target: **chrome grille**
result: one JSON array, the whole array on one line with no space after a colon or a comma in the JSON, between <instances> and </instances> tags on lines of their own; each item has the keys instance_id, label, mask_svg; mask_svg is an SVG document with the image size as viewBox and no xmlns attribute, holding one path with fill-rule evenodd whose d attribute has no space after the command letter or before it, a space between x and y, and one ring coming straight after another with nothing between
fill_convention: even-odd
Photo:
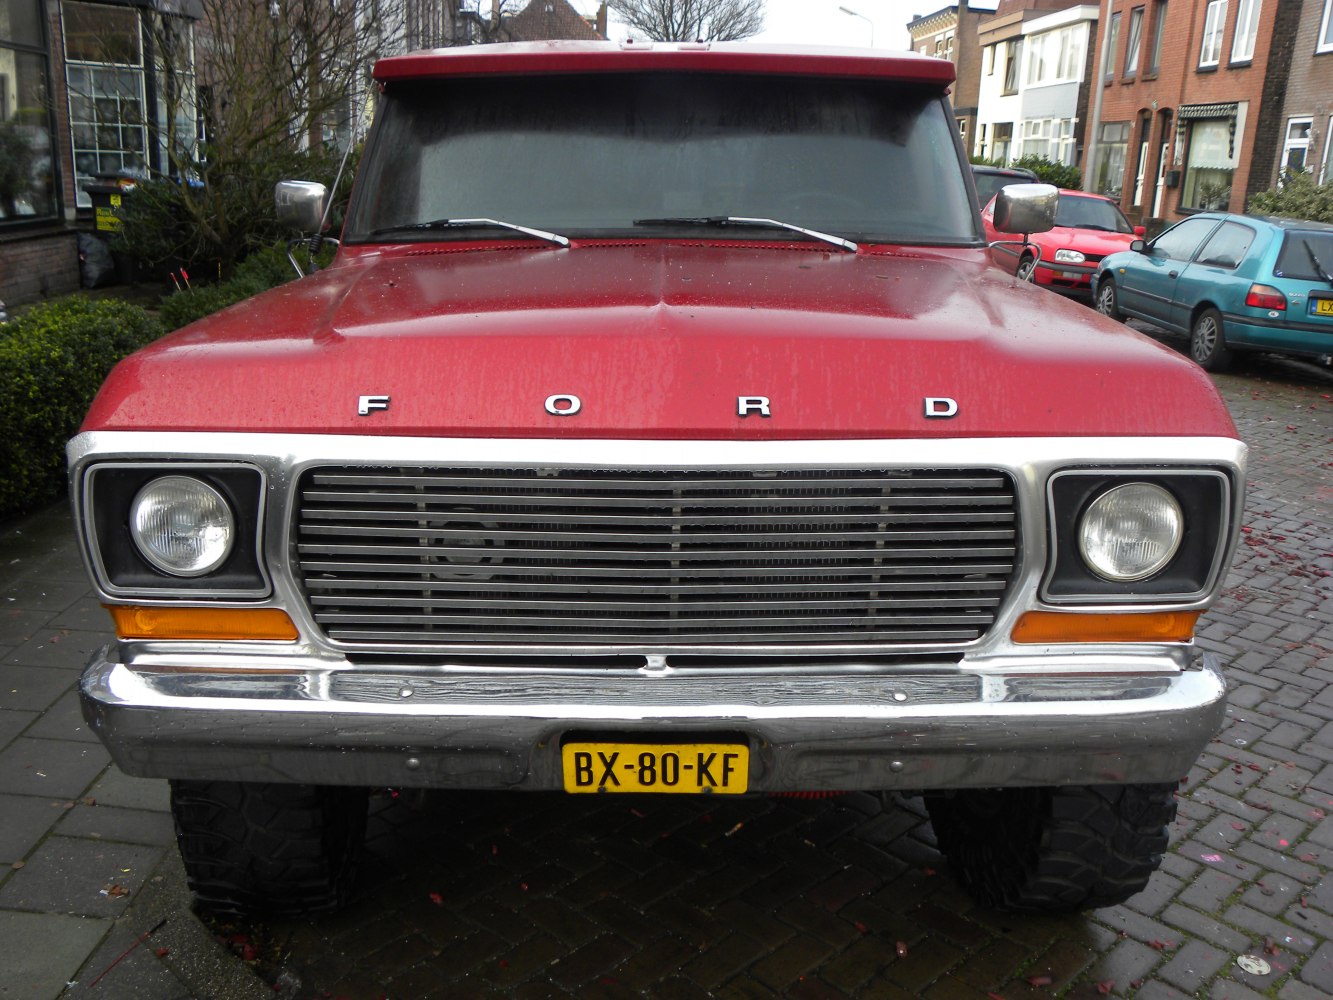
<instances>
[{"instance_id":1,"label":"chrome grille","mask_svg":"<svg viewBox=\"0 0 1333 1000\"><path fill-rule=\"evenodd\" d=\"M965 643L984 635L1012 577L1017 543L1014 489L1006 474L989 470L640 470L320 467L302 475L297 530L300 580L315 620L334 641L375 645L714 646L844 644Z\"/></svg>"}]
</instances>

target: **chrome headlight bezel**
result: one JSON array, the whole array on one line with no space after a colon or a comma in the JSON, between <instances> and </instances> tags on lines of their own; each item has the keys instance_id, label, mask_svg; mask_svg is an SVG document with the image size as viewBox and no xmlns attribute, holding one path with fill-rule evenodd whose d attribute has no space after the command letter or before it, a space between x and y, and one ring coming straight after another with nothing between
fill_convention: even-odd
<instances>
[{"instance_id":1,"label":"chrome headlight bezel","mask_svg":"<svg viewBox=\"0 0 1333 1000\"><path fill-rule=\"evenodd\" d=\"M1217 585L1231 538L1230 519L1235 486L1225 471L1218 469L1123 468L1067 469L1051 475L1047 487L1049 553L1039 595L1049 605L1184 604L1201 601ZM1146 574L1117 580L1097 573L1085 560L1079 537L1090 505L1115 488L1134 483L1145 483L1166 491L1180 508L1182 522L1181 539L1169 558Z\"/></svg>"},{"instance_id":2,"label":"chrome headlight bezel","mask_svg":"<svg viewBox=\"0 0 1333 1000\"><path fill-rule=\"evenodd\" d=\"M265 517L266 475L254 465L235 462L136 462L132 460L111 460L93 464L82 470L77 495L89 567L100 589L110 598L193 601L201 598L260 599L272 595L272 584L262 551ZM223 558L199 573L181 575L155 563L141 548L132 526L134 502L150 483L173 476L196 480L217 494L231 511L235 525L232 542Z\"/></svg>"}]
</instances>

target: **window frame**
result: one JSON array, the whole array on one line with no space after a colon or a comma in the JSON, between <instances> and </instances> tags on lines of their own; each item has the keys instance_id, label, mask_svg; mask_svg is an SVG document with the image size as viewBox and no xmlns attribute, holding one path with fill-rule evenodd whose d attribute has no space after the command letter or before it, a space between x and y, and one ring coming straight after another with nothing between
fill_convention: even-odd
<instances>
[{"instance_id":1,"label":"window frame","mask_svg":"<svg viewBox=\"0 0 1333 1000\"><path fill-rule=\"evenodd\" d=\"M1220 65L1227 12L1228 0L1209 0L1206 9L1197 68L1201 70L1215 69Z\"/></svg>"},{"instance_id":2,"label":"window frame","mask_svg":"<svg viewBox=\"0 0 1333 1000\"><path fill-rule=\"evenodd\" d=\"M1253 61L1259 29L1262 0L1238 0L1236 22L1231 51L1228 65L1250 65ZM1237 52L1243 40L1248 43L1248 51L1243 53Z\"/></svg>"},{"instance_id":3,"label":"window frame","mask_svg":"<svg viewBox=\"0 0 1333 1000\"><path fill-rule=\"evenodd\" d=\"M25 4L33 15L37 36L35 40L23 41L17 36L0 38L0 49L12 55L16 79L20 62L29 58L37 64L45 104L36 120L16 125L16 128L32 128L44 135L46 140L46 154L49 164L49 177L45 189L39 192L43 197L42 210L27 214L20 212L0 218L0 232L9 232L37 226L49 226L60 221L63 214L63 170L59 151L58 128L55 112L57 90L54 85L50 33L46 4L40 0L11 0L16 5ZM0 105L0 124L7 124L18 119L7 117L5 108ZM20 196L25 198L37 190L31 187L25 192L14 192L15 206Z\"/></svg>"},{"instance_id":4,"label":"window frame","mask_svg":"<svg viewBox=\"0 0 1333 1000\"><path fill-rule=\"evenodd\" d=\"M1160 70L1160 63L1165 21L1168 8L1168 0L1155 0L1154 7L1154 18L1151 43L1149 53L1149 61L1144 70L1144 76L1155 77Z\"/></svg>"},{"instance_id":5,"label":"window frame","mask_svg":"<svg viewBox=\"0 0 1333 1000\"><path fill-rule=\"evenodd\" d=\"M1120 32L1121 12L1116 11L1111 14L1107 43L1109 47L1106 62L1107 67L1103 82L1105 84L1109 84L1114 80Z\"/></svg>"},{"instance_id":6,"label":"window frame","mask_svg":"<svg viewBox=\"0 0 1333 1000\"><path fill-rule=\"evenodd\" d=\"M1145 5L1140 5L1133 8L1130 12L1130 18L1122 76L1126 79L1131 79L1136 76L1139 68L1142 43L1142 31L1146 12Z\"/></svg>"},{"instance_id":7,"label":"window frame","mask_svg":"<svg viewBox=\"0 0 1333 1000\"><path fill-rule=\"evenodd\" d=\"M1284 175L1289 169L1288 158L1291 150L1302 149L1306 152L1303 161L1302 173L1312 173L1313 169L1310 162L1311 140L1314 124L1314 116L1294 116L1285 120L1284 138L1279 162L1278 181L1280 186ZM1292 140L1292 127L1302 125L1306 126L1306 134L1304 139Z\"/></svg>"},{"instance_id":8,"label":"window frame","mask_svg":"<svg viewBox=\"0 0 1333 1000\"><path fill-rule=\"evenodd\" d=\"M1333 53L1333 0L1324 0L1324 8L1322 22L1316 40L1315 54Z\"/></svg>"}]
</instances>

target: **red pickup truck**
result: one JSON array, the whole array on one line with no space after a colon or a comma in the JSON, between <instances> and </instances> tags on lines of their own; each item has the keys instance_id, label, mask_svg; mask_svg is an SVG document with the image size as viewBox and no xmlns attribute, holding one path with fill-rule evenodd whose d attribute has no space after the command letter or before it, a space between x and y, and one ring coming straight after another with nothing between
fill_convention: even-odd
<instances>
[{"instance_id":1,"label":"red pickup truck","mask_svg":"<svg viewBox=\"0 0 1333 1000\"><path fill-rule=\"evenodd\" d=\"M223 911L333 908L347 897L372 787L723 795L868 789L922 792L950 868L987 906L1071 910L1116 903L1142 888L1162 857L1177 784L1223 720L1225 684L1217 662L1192 643L1195 620L1220 590L1242 511L1245 450L1211 381L1189 360L992 266L947 94L953 66L919 56L720 44L554 44L481 46L387 58L376 67L380 101L333 266L184 328L119 365L68 448L76 523L91 576L114 617L118 639L95 655L81 680L83 711L126 773L168 778L189 882L204 904ZM1008 232L1049 226L1052 188L1007 188L997 212ZM282 185L289 211L319 218L320 188Z\"/></svg>"}]
</instances>

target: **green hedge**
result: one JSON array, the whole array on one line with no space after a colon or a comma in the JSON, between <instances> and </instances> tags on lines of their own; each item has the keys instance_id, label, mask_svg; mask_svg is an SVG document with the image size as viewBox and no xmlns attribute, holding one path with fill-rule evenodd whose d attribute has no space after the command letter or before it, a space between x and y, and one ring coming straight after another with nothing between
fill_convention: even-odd
<instances>
[{"instance_id":1,"label":"green hedge","mask_svg":"<svg viewBox=\"0 0 1333 1000\"><path fill-rule=\"evenodd\" d=\"M118 360L163 334L160 324L141 308L115 300L94 301L75 298L39 305L0 329L0 518L9 517L54 499L65 489L65 442L75 433L101 383Z\"/></svg>"},{"instance_id":2,"label":"green hedge","mask_svg":"<svg viewBox=\"0 0 1333 1000\"><path fill-rule=\"evenodd\" d=\"M295 279L297 275L288 259L285 244L251 253L237 268L234 278L213 284L196 284L176 290L164 297L159 307L159 314L165 327L173 330L268 289ZM321 257L325 263L333 256L330 249ZM305 263L305 254L298 250L298 261Z\"/></svg>"}]
</instances>

